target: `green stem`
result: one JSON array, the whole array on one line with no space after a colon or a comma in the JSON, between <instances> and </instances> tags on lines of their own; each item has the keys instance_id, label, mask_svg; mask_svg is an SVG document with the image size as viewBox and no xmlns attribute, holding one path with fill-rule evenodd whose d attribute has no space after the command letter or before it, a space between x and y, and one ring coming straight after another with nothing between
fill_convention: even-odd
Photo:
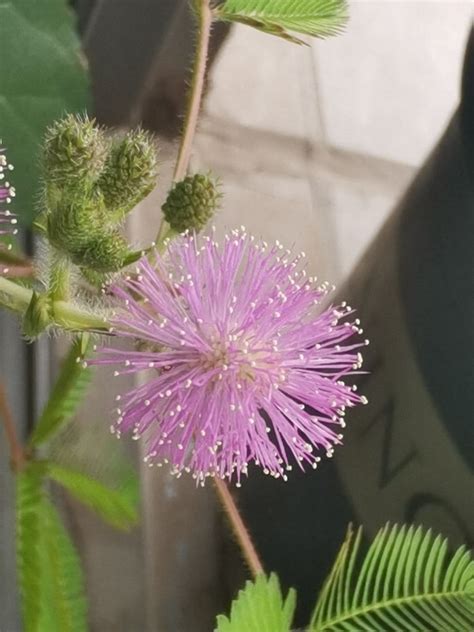
<instances>
[{"instance_id":1,"label":"green stem","mask_svg":"<svg viewBox=\"0 0 474 632\"><path fill-rule=\"evenodd\" d=\"M0 276L0 304L7 308L17 312L25 313L31 301L32 295L32 290L21 286Z\"/></svg>"},{"instance_id":2,"label":"green stem","mask_svg":"<svg viewBox=\"0 0 474 632\"><path fill-rule=\"evenodd\" d=\"M52 311L54 320L54 324L64 329L75 331L90 331L108 333L110 325L104 318L100 318L89 313L66 301L54 301L52 305Z\"/></svg>"},{"instance_id":3,"label":"green stem","mask_svg":"<svg viewBox=\"0 0 474 632\"><path fill-rule=\"evenodd\" d=\"M198 19L198 38L192 74L191 84L185 118L184 127L173 177L174 182L181 181L186 175L188 169L193 141L195 136L204 87L212 20L212 13L209 0L195 0L194 3ZM156 241L161 243L170 227L163 218Z\"/></svg>"},{"instance_id":4,"label":"green stem","mask_svg":"<svg viewBox=\"0 0 474 632\"><path fill-rule=\"evenodd\" d=\"M98 331L106 333L110 325L103 319L93 315L68 302L60 300L52 301L53 325L72 331ZM19 313L23 315L29 307L33 294L32 290L19 285L0 276L0 305Z\"/></svg>"}]
</instances>

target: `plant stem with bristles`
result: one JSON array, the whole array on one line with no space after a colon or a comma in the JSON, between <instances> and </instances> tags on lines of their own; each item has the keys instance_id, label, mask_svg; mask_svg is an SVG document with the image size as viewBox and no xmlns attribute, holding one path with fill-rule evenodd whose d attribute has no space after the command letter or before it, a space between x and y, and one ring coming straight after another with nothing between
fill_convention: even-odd
<instances>
[{"instance_id":1,"label":"plant stem with bristles","mask_svg":"<svg viewBox=\"0 0 474 632\"><path fill-rule=\"evenodd\" d=\"M264 573L264 570L249 533L245 525L235 502L226 484L222 479L215 477L214 481L219 499L228 518L243 554L245 559L254 578Z\"/></svg>"},{"instance_id":2,"label":"plant stem with bristles","mask_svg":"<svg viewBox=\"0 0 474 632\"><path fill-rule=\"evenodd\" d=\"M198 37L193 68L191 84L183 131L173 177L173 182L178 182L184 178L188 169L193 141L195 136L204 87L212 20L212 14L209 0L196 0L194 4L198 19ZM169 229L167 222L163 218L156 241L160 242Z\"/></svg>"},{"instance_id":3,"label":"plant stem with bristles","mask_svg":"<svg viewBox=\"0 0 474 632\"><path fill-rule=\"evenodd\" d=\"M95 331L106 333L110 326L105 320L86 311L77 306L65 301L59 300L51 302L53 320L52 324L68 330L77 331ZM9 309L24 315L30 304L33 294L32 290L21 286L14 282L0 276L0 304Z\"/></svg>"},{"instance_id":4,"label":"plant stem with bristles","mask_svg":"<svg viewBox=\"0 0 474 632\"><path fill-rule=\"evenodd\" d=\"M19 441L16 434L14 420L8 402L5 389L2 383L0 381L0 417L4 427L8 445L9 445L11 464L13 471L17 472L22 468L25 462L26 458L24 450Z\"/></svg>"}]
</instances>

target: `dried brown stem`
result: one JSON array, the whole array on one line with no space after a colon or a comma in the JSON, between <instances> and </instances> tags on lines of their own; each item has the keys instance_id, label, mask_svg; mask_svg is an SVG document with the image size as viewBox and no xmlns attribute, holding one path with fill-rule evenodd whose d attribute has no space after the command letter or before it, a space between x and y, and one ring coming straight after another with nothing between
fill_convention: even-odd
<instances>
[{"instance_id":1,"label":"dried brown stem","mask_svg":"<svg viewBox=\"0 0 474 632\"><path fill-rule=\"evenodd\" d=\"M8 401L5 389L2 383L0 381L0 418L3 423L10 451L11 464L14 471L19 471L23 466L26 459L23 447L21 445L17 437L14 421Z\"/></svg>"}]
</instances>

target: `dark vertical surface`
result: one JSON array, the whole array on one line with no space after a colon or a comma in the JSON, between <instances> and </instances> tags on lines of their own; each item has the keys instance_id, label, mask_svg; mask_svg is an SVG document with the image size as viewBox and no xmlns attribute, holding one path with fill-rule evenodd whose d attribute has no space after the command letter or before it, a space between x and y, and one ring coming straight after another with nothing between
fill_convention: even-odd
<instances>
[{"instance_id":1,"label":"dark vertical surface","mask_svg":"<svg viewBox=\"0 0 474 632\"><path fill-rule=\"evenodd\" d=\"M9 463L10 457L3 426L0 430L0 609L1 617L0 628L5 632L16 632L20 630L19 607L16 585L15 560L15 543L14 526L15 522L14 479ZM29 406L27 372L28 356L25 343L21 341L17 318L1 310L0 315L0 377L7 392L9 403L14 417L19 438L24 438L26 434Z\"/></svg>"},{"instance_id":2,"label":"dark vertical surface","mask_svg":"<svg viewBox=\"0 0 474 632\"><path fill-rule=\"evenodd\" d=\"M101 122L114 126L127 125L139 98L159 50L165 40L173 18L185 3L184 0L98 0L92 7L78 6L83 25L83 44L89 62L95 106L95 113Z\"/></svg>"}]
</instances>

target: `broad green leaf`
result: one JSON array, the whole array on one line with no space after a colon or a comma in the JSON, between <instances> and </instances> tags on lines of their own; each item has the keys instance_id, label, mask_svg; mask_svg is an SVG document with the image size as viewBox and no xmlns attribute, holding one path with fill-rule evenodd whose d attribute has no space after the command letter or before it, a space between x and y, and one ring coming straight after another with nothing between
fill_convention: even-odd
<instances>
[{"instance_id":1,"label":"broad green leaf","mask_svg":"<svg viewBox=\"0 0 474 632\"><path fill-rule=\"evenodd\" d=\"M216 19L232 22L239 22L251 26L267 33L281 37L289 41L299 44L304 44L303 40L292 35L291 32L322 38L338 34L343 30L348 18L347 4L345 0L227 0L222 4L215 8L214 13Z\"/></svg>"},{"instance_id":2,"label":"broad green leaf","mask_svg":"<svg viewBox=\"0 0 474 632\"><path fill-rule=\"evenodd\" d=\"M73 343L70 350L63 363L59 376L48 401L30 439L30 446L36 447L48 440L55 434L64 423L71 419L79 405L92 376L91 368L83 368L82 363L77 360L84 356L84 344L82 338L78 338Z\"/></svg>"},{"instance_id":3,"label":"broad green leaf","mask_svg":"<svg viewBox=\"0 0 474 632\"><path fill-rule=\"evenodd\" d=\"M258 576L253 582L248 581L244 589L239 592L237 599L233 601L229 618L223 615L218 615L216 632L289 632L296 604L296 592L291 588L285 600L283 599L278 579L274 573L268 578L264 575Z\"/></svg>"},{"instance_id":4,"label":"broad green leaf","mask_svg":"<svg viewBox=\"0 0 474 632\"><path fill-rule=\"evenodd\" d=\"M44 467L33 462L17 475L16 494L16 541L18 582L21 599L22 613L24 632L38 632L41 613L41 557L40 552L41 526L41 505L43 497L42 483L43 485Z\"/></svg>"},{"instance_id":5,"label":"broad green leaf","mask_svg":"<svg viewBox=\"0 0 474 632\"><path fill-rule=\"evenodd\" d=\"M468 632L473 629L474 615L474 561L464 547L460 547L450 558L446 541L421 528L388 525L378 533L365 556L361 554L360 548L362 537L361 528L355 534L350 530L318 599L310 625L309 632L337 631L380 630L396 632L410 632L414 630L452 630L458 632Z\"/></svg>"},{"instance_id":6,"label":"broad green leaf","mask_svg":"<svg viewBox=\"0 0 474 632\"><path fill-rule=\"evenodd\" d=\"M89 91L85 60L81 55L72 12L66 0L1 0L0 5L0 39L2 46L0 69L0 137L7 148L9 159L15 167L14 178L17 194L15 209L24 225L31 225L35 214L35 198L37 194L40 162L39 149L46 127L67 111L84 111L89 103Z\"/></svg>"},{"instance_id":7,"label":"broad green leaf","mask_svg":"<svg viewBox=\"0 0 474 632\"><path fill-rule=\"evenodd\" d=\"M119 529L128 530L138 522L137 501L134 487L123 489L114 489L103 484L99 481L88 476L78 471L61 466L54 463L49 463L48 472L50 478L64 487L75 497L94 511L106 522Z\"/></svg>"}]
</instances>

